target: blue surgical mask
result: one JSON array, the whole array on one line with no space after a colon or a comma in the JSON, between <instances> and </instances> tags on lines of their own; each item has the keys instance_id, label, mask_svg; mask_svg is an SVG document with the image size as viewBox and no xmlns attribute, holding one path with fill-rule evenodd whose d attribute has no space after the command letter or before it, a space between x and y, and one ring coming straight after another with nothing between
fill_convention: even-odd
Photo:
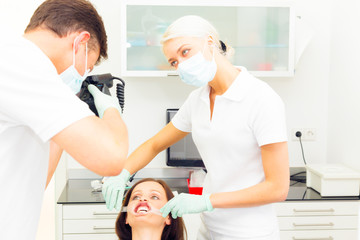
<instances>
[{"instance_id":1,"label":"blue surgical mask","mask_svg":"<svg viewBox=\"0 0 360 240\"><path fill-rule=\"evenodd\" d=\"M177 70L179 74L182 81L187 84L192 85L199 87L204 86L214 78L217 71L217 67L214 56L214 50L213 53L213 57L212 61L207 61L200 50L197 54L182 62L178 66Z\"/></svg>"},{"instance_id":2,"label":"blue surgical mask","mask_svg":"<svg viewBox=\"0 0 360 240\"><path fill-rule=\"evenodd\" d=\"M75 67L75 42L77 38L75 38L73 48L73 64L63 72L60 74L60 78L62 79L64 83L68 85L74 93L75 94L77 94L80 90L82 83L85 79L89 73L89 69L87 69L87 50L88 52L87 46L87 42L86 45L85 66L85 71L83 76L81 76Z\"/></svg>"}]
</instances>

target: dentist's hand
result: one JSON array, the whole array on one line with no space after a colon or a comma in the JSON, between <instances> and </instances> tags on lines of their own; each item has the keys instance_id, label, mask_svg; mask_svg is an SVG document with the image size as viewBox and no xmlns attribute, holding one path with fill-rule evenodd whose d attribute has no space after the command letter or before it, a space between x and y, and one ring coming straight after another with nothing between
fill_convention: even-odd
<instances>
[{"instance_id":1,"label":"dentist's hand","mask_svg":"<svg viewBox=\"0 0 360 240\"><path fill-rule=\"evenodd\" d=\"M114 208L119 211L121 207L124 193L126 185L130 177L130 173L125 169L123 169L121 173L117 176L108 178L103 184L102 189L102 193L108 209L111 210Z\"/></svg>"},{"instance_id":2,"label":"dentist's hand","mask_svg":"<svg viewBox=\"0 0 360 240\"><path fill-rule=\"evenodd\" d=\"M173 218L175 219L178 217L182 217L183 214L196 213L200 213L206 211L212 211L213 207L210 201L210 194L206 195L195 195L183 193L181 193L170 200L165 206L160 209L160 213L161 212L163 217L165 217L171 212Z\"/></svg>"},{"instance_id":3,"label":"dentist's hand","mask_svg":"<svg viewBox=\"0 0 360 240\"><path fill-rule=\"evenodd\" d=\"M117 98L113 97L103 93L95 86L91 84L87 86L90 93L91 93L94 99L94 102L100 118L102 118L105 111L107 109L112 107L117 109L121 115L121 108L120 106Z\"/></svg>"}]
</instances>

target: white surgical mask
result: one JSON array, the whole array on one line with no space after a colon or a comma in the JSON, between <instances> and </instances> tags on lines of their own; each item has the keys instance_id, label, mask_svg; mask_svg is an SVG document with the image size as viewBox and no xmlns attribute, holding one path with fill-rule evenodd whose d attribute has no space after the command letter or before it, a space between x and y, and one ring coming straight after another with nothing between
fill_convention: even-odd
<instances>
[{"instance_id":1,"label":"white surgical mask","mask_svg":"<svg viewBox=\"0 0 360 240\"><path fill-rule=\"evenodd\" d=\"M73 48L73 64L63 72L60 74L60 78L62 79L64 83L68 85L74 93L75 94L77 94L80 90L82 83L86 78L90 70L88 69L87 68L87 50L88 52L87 46L87 42L86 45L85 66L85 71L83 76L81 76L75 67L75 43L77 38L75 38Z\"/></svg>"},{"instance_id":2,"label":"white surgical mask","mask_svg":"<svg viewBox=\"0 0 360 240\"><path fill-rule=\"evenodd\" d=\"M214 56L214 50L213 55L212 61L207 61L204 57L201 51L200 51L195 55L179 64L177 70L182 81L187 84L192 85L199 87L204 86L214 78L217 71L217 67Z\"/></svg>"}]
</instances>

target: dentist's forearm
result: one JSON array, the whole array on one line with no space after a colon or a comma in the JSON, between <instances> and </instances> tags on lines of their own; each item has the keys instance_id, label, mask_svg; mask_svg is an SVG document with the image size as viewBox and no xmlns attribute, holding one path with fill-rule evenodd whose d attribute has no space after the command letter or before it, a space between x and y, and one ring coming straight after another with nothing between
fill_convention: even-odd
<instances>
[{"instance_id":1,"label":"dentist's forearm","mask_svg":"<svg viewBox=\"0 0 360 240\"><path fill-rule=\"evenodd\" d=\"M122 159L126 159L128 152L129 145L128 140L128 133L127 128L120 114L117 109L113 108L110 108L105 111L102 119L107 125L111 130L113 139L118 146L119 149L122 154Z\"/></svg>"},{"instance_id":2,"label":"dentist's forearm","mask_svg":"<svg viewBox=\"0 0 360 240\"><path fill-rule=\"evenodd\" d=\"M48 173L46 183L46 187L47 187L56 169L60 159L63 151L55 142L51 140L50 143L50 151L49 158Z\"/></svg>"}]
</instances>

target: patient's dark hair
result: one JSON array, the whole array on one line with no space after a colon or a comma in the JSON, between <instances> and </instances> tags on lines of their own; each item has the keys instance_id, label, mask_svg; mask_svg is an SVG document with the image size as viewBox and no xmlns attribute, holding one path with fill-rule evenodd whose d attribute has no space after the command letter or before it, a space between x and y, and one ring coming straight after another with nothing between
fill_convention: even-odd
<instances>
[{"instance_id":1,"label":"patient's dark hair","mask_svg":"<svg viewBox=\"0 0 360 240\"><path fill-rule=\"evenodd\" d=\"M185 240L187 235L184 223L182 218L179 217L175 219L171 218L171 222L170 225L166 225L161 236L161 240ZM128 224L126 224L126 220L127 212L120 212L116 221L116 233L120 240L132 240L132 235L131 226ZM123 201L122 206L127 206L134 188L139 184L145 182L156 182L163 186L166 193L167 201L174 197L173 193L169 187L164 181L151 178L147 178L141 180L134 184L130 190L127 193Z\"/></svg>"},{"instance_id":2,"label":"patient's dark hair","mask_svg":"<svg viewBox=\"0 0 360 240\"><path fill-rule=\"evenodd\" d=\"M74 32L87 31L90 33L89 48L95 49L95 46L99 46L100 50L100 55L97 64L103 59L107 59L107 36L102 19L92 4L87 0L46 0L38 7L31 18L29 23L25 30L25 34L40 27L52 31L60 37L65 37L69 34Z\"/></svg>"}]
</instances>

